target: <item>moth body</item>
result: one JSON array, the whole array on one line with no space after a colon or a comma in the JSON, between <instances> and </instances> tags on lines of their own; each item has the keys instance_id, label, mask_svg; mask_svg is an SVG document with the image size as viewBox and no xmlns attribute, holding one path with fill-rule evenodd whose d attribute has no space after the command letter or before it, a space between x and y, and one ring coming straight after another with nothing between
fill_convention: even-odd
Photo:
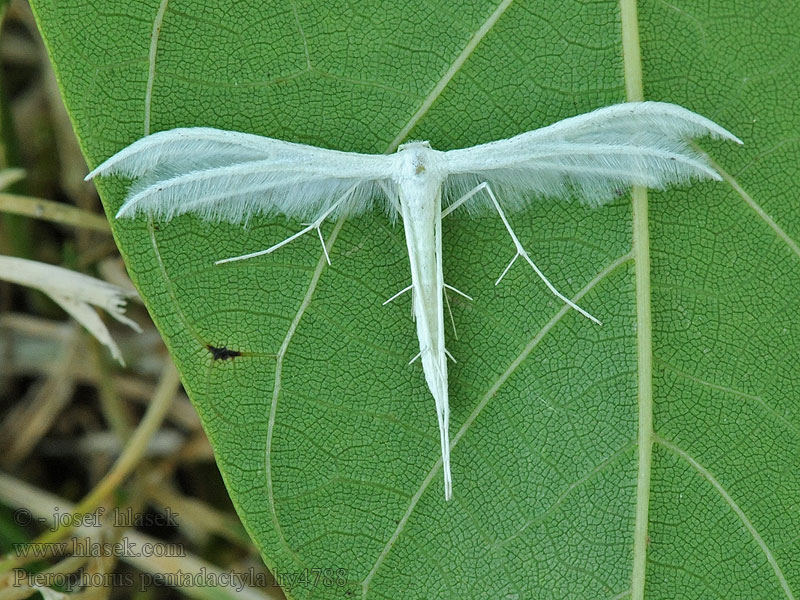
<instances>
[{"instance_id":1,"label":"moth body","mask_svg":"<svg viewBox=\"0 0 800 600\"><path fill-rule=\"evenodd\" d=\"M442 180L433 170L429 169L426 159L435 156L434 151L422 143L401 148L397 154L403 155L403 168L397 180L399 205L404 228L412 283L412 302L422 367L427 385L434 399L439 429L444 476L445 496L449 501L452 494L452 482L449 455L449 404L444 332L444 286L442 260L442 235L441 224Z\"/></svg>"}]
</instances>

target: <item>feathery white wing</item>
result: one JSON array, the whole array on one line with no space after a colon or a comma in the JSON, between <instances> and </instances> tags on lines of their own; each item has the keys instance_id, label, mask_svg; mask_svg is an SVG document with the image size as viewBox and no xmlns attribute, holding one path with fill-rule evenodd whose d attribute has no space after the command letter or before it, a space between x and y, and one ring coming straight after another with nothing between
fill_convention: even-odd
<instances>
[{"instance_id":1,"label":"feathery white wing","mask_svg":"<svg viewBox=\"0 0 800 600\"><path fill-rule=\"evenodd\" d=\"M674 104L655 102L621 103L560 121L552 125L507 139L443 153L439 169L450 176L447 182L449 198L456 198L482 181L486 181L503 191L503 203L518 208L529 202L531 195L564 198L575 197L595 207L620 195L620 188L637 185L660 189L672 184L684 183L692 178L721 179L704 158L690 147L689 139L706 135L742 143L737 137L708 119Z\"/></svg>"},{"instance_id":2,"label":"feathery white wing","mask_svg":"<svg viewBox=\"0 0 800 600\"><path fill-rule=\"evenodd\" d=\"M204 219L239 223L256 214L271 215L279 214L304 219L312 219L324 213L346 194L350 195L331 216L357 214L371 207L394 173L396 159L392 156L352 153L314 147L245 133L206 128L178 128L144 137L108 159L89 174L87 180L99 175L117 174L137 178L116 217L133 217L139 214L153 215L165 220L187 213L193 213Z\"/></svg>"}]
</instances>

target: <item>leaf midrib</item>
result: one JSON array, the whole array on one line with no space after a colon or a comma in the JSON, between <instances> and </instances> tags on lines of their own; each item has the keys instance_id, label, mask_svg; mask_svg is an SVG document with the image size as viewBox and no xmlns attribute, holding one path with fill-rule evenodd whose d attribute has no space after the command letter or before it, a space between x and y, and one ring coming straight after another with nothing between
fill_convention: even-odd
<instances>
[{"instance_id":1,"label":"leaf midrib","mask_svg":"<svg viewBox=\"0 0 800 600\"><path fill-rule=\"evenodd\" d=\"M633 241L632 250L635 266L635 284L637 339L637 377L638 433L637 444L638 452L637 479L631 583L631 600L643 600L646 580L648 527L651 480L653 434L652 327L648 203L647 188L633 186L631 193L633 208ZM620 10L625 88L628 101L644 101L641 53L636 0L620 0Z\"/></svg>"}]
</instances>

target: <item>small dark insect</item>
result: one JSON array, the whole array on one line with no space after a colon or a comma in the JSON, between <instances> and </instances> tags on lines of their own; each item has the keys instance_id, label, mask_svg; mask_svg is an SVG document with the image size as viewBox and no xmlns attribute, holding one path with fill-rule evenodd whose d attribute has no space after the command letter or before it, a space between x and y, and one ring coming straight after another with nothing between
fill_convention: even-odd
<instances>
[{"instance_id":1,"label":"small dark insect","mask_svg":"<svg viewBox=\"0 0 800 600\"><path fill-rule=\"evenodd\" d=\"M216 347L209 344L206 347L211 353L213 360L226 360L235 358L242 355L241 351L232 350L226 347Z\"/></svg>"}]
</instances>

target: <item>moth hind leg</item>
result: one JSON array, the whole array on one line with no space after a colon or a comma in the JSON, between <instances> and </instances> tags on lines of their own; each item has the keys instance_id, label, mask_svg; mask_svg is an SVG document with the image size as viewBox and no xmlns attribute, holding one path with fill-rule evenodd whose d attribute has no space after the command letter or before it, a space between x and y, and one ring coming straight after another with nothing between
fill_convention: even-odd
<instances>
[{"instance_id":1,"label":"moth hind leg","mask_svg":"<svg viewBox=\"0 0 800 600\"><path fill-rule=\"evenodd\" d=\"M526 261L554 295L585 317L598 324L603 324L599 320L583 309L559 292L532 260L517 237L488 182L482 182L452 204L442 213L442 217L446 216L481 191L485 191L489 197L493 206L500 217L515 246L516 253L494 284L499 284L518 258L522 257Z\"/></svg>"}]
</instances>

